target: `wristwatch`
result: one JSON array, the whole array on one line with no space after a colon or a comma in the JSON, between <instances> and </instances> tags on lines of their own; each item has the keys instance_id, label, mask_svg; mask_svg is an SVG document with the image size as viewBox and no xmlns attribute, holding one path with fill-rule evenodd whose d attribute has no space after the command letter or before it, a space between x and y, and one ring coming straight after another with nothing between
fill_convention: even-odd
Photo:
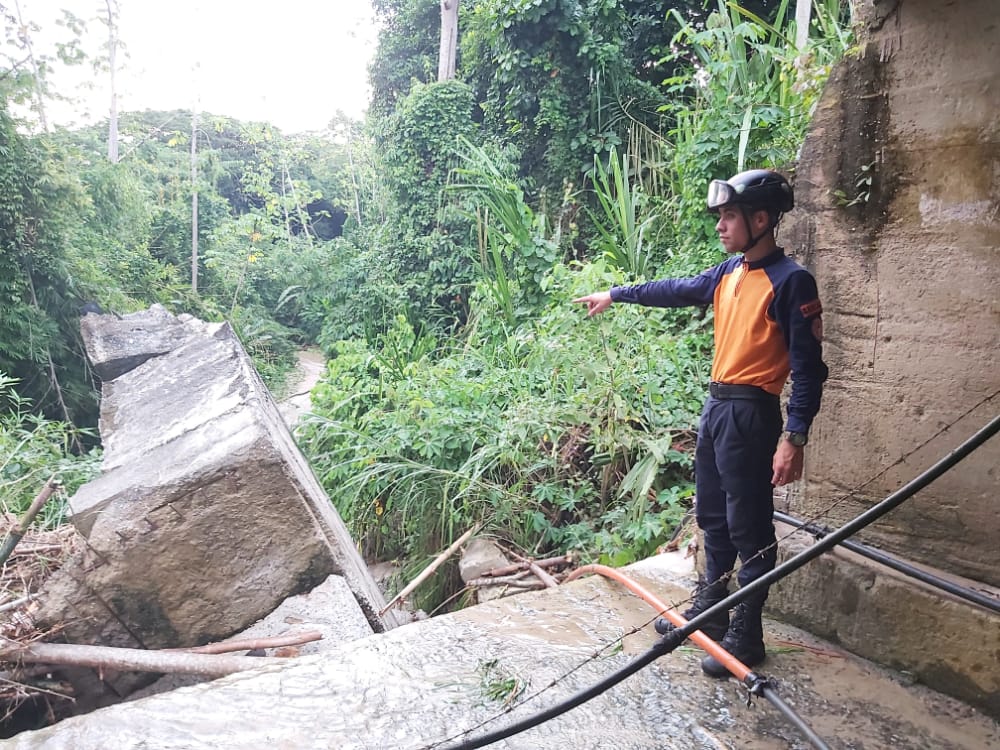
<instances>
[{"instance_id":1,"label":"wristwatch","mask_svg":"<svg viewBox=\"0 0 1000 750\"><path fill-rule=\"evenodd\" d=\"M794 446L799 447L805 446L808 441L808 437L806 433L794 432L790 431L785 433L785 439Z\"/></svg>"}]
</instances>

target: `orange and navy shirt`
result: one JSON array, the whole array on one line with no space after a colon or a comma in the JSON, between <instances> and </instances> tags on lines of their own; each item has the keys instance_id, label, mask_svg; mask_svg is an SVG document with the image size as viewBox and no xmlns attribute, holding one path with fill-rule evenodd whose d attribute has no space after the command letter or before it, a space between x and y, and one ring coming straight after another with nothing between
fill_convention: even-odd
<instances>
[{"instance_id":1,"label":"orange and navy shirt","mask_svg":"<svg viewBox=\"0 0 1000 750\"><path fill-rule=\"evenodd\" d=\"M813 276L778 249L764 258L749 263L739 254L692 278L658 280L638 285L611 288L612 301L660 307L672 307L713 304L715 313L715 352L711 377L716 382L757 386L778 396L791 373L792 389L787 408L786 430L806 433L819 409L823 385L829 371L822 359L822 308Z\"/></svg>"}]
</instances>

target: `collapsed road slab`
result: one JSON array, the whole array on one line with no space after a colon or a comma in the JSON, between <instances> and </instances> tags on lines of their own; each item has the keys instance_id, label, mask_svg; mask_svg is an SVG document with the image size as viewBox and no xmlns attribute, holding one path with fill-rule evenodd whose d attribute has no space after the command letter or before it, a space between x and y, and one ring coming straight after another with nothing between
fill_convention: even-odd
<instances>
[{"instance_id":1,"label":"collapsed road slab","mask_svg":"<svg viewBox=\"0 0 1000 750\"><path fill-rule=\"evenodd\" d=\"M344 525L291 436L267 390L229 325L141 313L149 344L133 329L127 338L120 333L129 317L88 315L88 344L106 360L122 363L128 352L101 337L101 322L106 320L110 337L142 351L164 348L165 339L176 343L170 350L150 356L102 385L101 432L105 450L102 476L80 488L70 502L72 521L88 541L82 550L48 581L36 619L42 627L60 625L69 642L148 648L189 646L228 637L269 614L286 598L312 589L332 574L341 575L372 628L380 632L395 623L378 614L386 604ZM160 320L167 333L157 330L154 320Z\"/></svg>"},{"instance_id":2,"label":"collapsed road slab","mask_svg":"<svg viewBox=\"0 0 1000 750\"><path fill-rule=\"evenodd\" d=\"M346 643L329 652L104 709L10 739L10 750L95 750L99 748L181 750L242 750L253 747L358 750L420 750L453 746L460 737L478 737L543 710L591 686L646 651L656 637L651 624L656 612L612 581L590 577L544 591L517 595ZM747 706L746 691L733 680L711 680L701 673L698 650L685 645L576 709L492 746L512 750L570 747L586 750L692 750L804 750L810 746L776 710L760 699ZM767 622L768 660L757 671L774 679L779 694L833 749L898 750L1000 750L1000 726L960 702L906 681L902 675L884 670L792 627ZM690 581L677 586L673 567L660 556L625 571L665 601L683 601Z\"/></svg>"}]
</instances>

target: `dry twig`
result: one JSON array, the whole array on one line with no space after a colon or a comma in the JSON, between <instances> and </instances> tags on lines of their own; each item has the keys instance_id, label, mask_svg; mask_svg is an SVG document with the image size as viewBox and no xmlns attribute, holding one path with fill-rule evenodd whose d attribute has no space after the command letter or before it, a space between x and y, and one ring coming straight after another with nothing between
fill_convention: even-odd
<instances>
[{"instance_id":1,"label":"dry twig","mask_svg":"<svg viewBox=\"0 0 1000 750\"><path fill-rule=\"evenodd\" d=\"M4 564L16 546L27 532L35 517L51 496L55 492L63 485L53 476L47 481L45 485L35 498L17 525L9 531L0 549L0 567Z\"/></svg>"},{"instance_id":2,"label":"dry twig","mask_svg":"<svg viewBox=\"0 0 1000 750\"><path fill-rule=\"evenodd\" d=\"M424 581L429 577L475 533L479 530L481 524L476 524L444 551L409 584L397 594L390 601L378 614L382 615L399 602L403 600Z\"/></svg>"}]
</instances>

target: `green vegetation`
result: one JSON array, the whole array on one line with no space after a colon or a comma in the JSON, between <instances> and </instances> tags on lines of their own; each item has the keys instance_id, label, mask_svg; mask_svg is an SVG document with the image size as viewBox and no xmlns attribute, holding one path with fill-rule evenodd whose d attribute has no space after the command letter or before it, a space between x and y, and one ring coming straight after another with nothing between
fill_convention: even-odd
<instances>
[{"instance_id":1,"label":"green vegetation","mask_svg":"<svg viewBox=\"0 0 1000 750\"><path fill-rule=\"evenodd\" d=\"M107 126L47 133L0 110L0 397L9 416L3 422L3 482L41 483L54 470L83 477L92 470L96 397L77 334L78 306L89 299L122 314L158 302L175 311L231 321L270 384L278 385L298 345L317 342L330 357L326 376L313 392L314 413L297 435L322 482L369 558L397 558L414 571L474 524L533 555L575 549L585 558L618 565L652 553L671 536L692 495L691 448L711 359L710 312L623 307L592 321L569 300L584 293L651 277L697 273L722 258L703 199L707 181L751 165L791 169L829 69L851 44L849 3L816 1L808 44L798 49L787 0L711 4L681 0L470 0L461 4L458 79L436 82L437 6L420 0L375 0L383 28L372 72L373 111L364 124L336 115L325 133L287 137L268 125L201 115L193 148L191 112L149 112L121 117L118 161L106 159ZM21 69L0 79L7 101L43 104L45 87ZM421 591L419 604L431 608L454 593L453 571ZM198 192L198 286L192 289L192 196ZM20 57L7 54L9 74Z\"/></svg>"},{"instance_id":2,"label":"green vegetation","mask_svg":"<svg viewBox=\"0 0 1000 750\"><path fill-rule=\"evenodd\" d=\"M478 670L481 678L480 689L483 697L488 700L499 704L506 708L512 706L523 694L529 685L529 681L518 676L500 664L498 660L490 660L480 663Z\"/></svg>"},{"instance_id":3,"label":"green vegetation","mask_svg":"<svg viewBox=\"0 0 1000 750\"><path fill-rule=\"evenodd\" d=\"M68 497L81 485L98 475L100 458L98 450L81 455L73 450L73 445L81 436L81 432L64 423L48 419L31 412L31 403L20 397L14 389L17 382L0 374L0 397L6 401L7 409L0 417L0 495L3 499L0 510L19 516L25 511L50 477L56 474L63 483L63 498ZM54 498L44 506L37 522L46 527L58 525L62 521L65 503Z\"/></svg>"}]
</instances>

